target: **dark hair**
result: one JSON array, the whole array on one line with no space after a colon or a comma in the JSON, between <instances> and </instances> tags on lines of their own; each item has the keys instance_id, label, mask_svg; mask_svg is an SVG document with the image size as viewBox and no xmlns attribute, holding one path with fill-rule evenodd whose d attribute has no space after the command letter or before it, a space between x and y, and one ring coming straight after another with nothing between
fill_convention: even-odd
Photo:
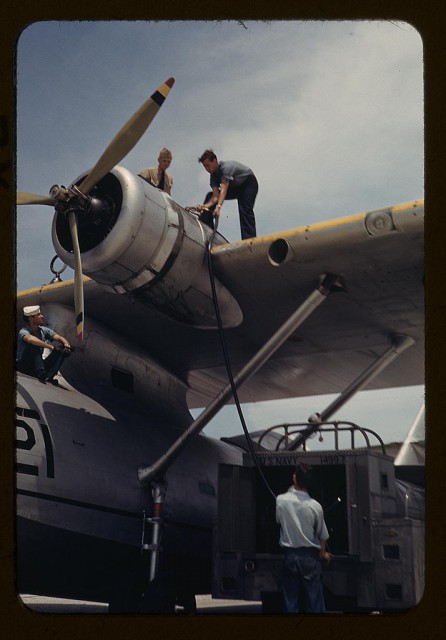
<instances>
[{"instance_id":1,"label":"dark hair","mask_svg":"<svg viewBox=\"0 0 446 640\"><path fill-rule=\"evenodd\" d=\"M201 163L205 160L209 160L212 161L217 158L217 157L212 149L208 149L203 152L203 154L199 157L198 162Z\"/></svg>"},{"instance_id":2,"label":"dark hair","mask_svg":"<svg viewBox=\"0 0 446 640\"><path fill-rule=\"evenodd\" d=\"M300 463L295 467L296 484L303 489L308 489L310 485L311 481L311 473L312 469L310 465L304 463Z\"/></svg>"}]
</instances>

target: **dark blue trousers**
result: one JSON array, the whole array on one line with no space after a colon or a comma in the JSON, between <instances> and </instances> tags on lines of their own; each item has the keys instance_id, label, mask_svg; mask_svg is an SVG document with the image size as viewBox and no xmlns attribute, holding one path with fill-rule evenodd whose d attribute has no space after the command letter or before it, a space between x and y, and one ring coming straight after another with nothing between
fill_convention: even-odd
<instances>
[{"instance_id":1,"label":"dark blue trousers","mask_svg":"<svg viewBox=\"0 0 446 640\"><path fill-rule=\"evenodd\" d=\"M241 239L256 237L256 225L254 211L254 205L258 190L258 183L255 175L250 175L243 184L237 187L230 185L227 192L226 200L237 200L238 205L241 233ZM214 227L213 218L215 206L210 208L209 212L205 212L200 215L200 220L212 228ZM213 193L209 192L205 197L204 204L212 197Z\"/></svg>"},{"instance_id":2,"label":"dark blue trousers","mask_svg":"<svg viewBox=\"0 0 446 640\"><path fill-rule=\"evenodd\" d=\"M52 379L58 372L67 354L62 350L53 350L44 360L42 357L41 348L39 347L27 344L23 354L21 360L17 362L17 370L30 376L37 377L44 375L46 379Z\"/></svg>"},{"instance_id":3,"label":"dark blue trousers","mask_svg":"<svg viewBox=\"0 0 446 640\"><path fill-rule=\"evenodd\" d=\"M318 548L283 548L284 554L282 581L285 612L290 613L304 612L309 613L325 613L325 605L323 591L321 565Z\"/></svg>"}]
</instances>

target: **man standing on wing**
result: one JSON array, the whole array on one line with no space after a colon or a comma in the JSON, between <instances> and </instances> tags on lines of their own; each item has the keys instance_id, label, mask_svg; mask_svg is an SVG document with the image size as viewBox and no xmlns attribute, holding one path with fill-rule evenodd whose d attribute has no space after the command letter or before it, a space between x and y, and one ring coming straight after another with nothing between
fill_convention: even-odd
<instances>
[{"instance_id":1,"label":"man standing on wing","mask_svg":"<svg viewBox=\"0 0 446 640\"><path fill-rule=\"evenodd\" d=\"M210 175L210 184L212 191L207 194L203 205L197 205L193 208L201 211L200 220L212 228L214 227L213 218L220 216L222 207L225 200L236 199L238 203L241 233L241 239L256 237L256 222L253 208L258 191L258 183L256 177L250 168L236 161L219 161L212 149L208 149L200 156L199 161Z\"/></svg>"}]
</instances>

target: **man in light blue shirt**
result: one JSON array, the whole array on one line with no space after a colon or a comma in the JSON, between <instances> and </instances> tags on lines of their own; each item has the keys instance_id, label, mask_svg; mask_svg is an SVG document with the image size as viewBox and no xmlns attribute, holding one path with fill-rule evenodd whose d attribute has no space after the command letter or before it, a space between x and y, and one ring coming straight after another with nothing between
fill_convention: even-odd
<instances>
[{"instance_id":1,"label":"man in light blue shirt","mask_svg":"<svg viewBox=\"0 0 446 640\"><path fill-rule=\"evenodd\" d=\"M308 489L311 476L311 469L306 465L298 465L293 476L293 486L285 493L276 497L276 519L280 526L280 544L284 553L283 573L282 574L285 611L290 613L299 611L315 613L325 612L325 606L322 581L321 560L329 561L331 555L326 548L326 542L329 536L325 522L321 505L309 496Z\"/></svg>"}]
</instances>

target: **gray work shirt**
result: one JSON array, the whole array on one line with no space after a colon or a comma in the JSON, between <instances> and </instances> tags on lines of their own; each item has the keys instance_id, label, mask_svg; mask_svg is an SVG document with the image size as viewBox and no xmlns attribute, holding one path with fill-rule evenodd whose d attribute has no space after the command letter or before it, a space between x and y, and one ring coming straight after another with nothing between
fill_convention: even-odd
<instances>
[{"instance_id":1,"label":"gray work shirt","mask_svg":"<svg viewBox=\"0 0 446 640\"><path fill-rule=\"evenodd\" d=\"M210 187L219 187L223 183L227 183L231 186L237 187L241 185L249 176L254 175L252 170L248 167L236 161L219 161L218 168L210 177Z\"/></svg>"},{"instance_id":2,"label":"gray work shirt","mask_svg":"<svg viewBox=\"0 0 446 640\"><path fill-rule=\"evenodd\" d=\"M280 530L280 545L283 547L299 548L304 547L312 547L320 549L320 540L327 540L329 537L328 531L324 519L322 507L318 502L310 497L307 492L291 488L285 493L276 497L276 520L281 525Z\"/></svg>"},{"instance_id":3,"label":"gray work shirt","mask_svg":"<svg viewBox=\"0 0 446 640\"><path fill-rule=\"evenodd\" d=\"M33 335L31 331L28 327L23 327L19 332L18 337L16 358L17 362L21 360L24 354L25 350L34 347L28 343L24 341L24 337L28 335ZM56 335L54 331L48 327L42 326L38 326L38 335L36 337L40 339L45 342L49 343L53 341L54 336ZM43 353L43 347L39 347L41 353Z\"/></svg>"}]
</instances>

